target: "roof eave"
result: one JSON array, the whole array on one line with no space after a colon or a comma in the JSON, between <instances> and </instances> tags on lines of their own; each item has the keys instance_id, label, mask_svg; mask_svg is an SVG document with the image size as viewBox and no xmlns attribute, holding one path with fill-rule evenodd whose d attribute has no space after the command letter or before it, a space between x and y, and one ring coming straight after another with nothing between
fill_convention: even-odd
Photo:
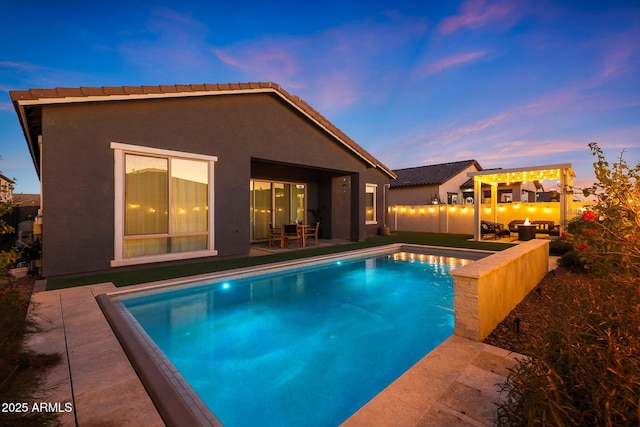
<instances>
[{"instance_id":1,"label":"roof eave","mask_svg":"<svg viewBox=\"0 0 640 427\"><path fill-rule=\"evenodd\" d=\"M24 107L19 102L13 101L14 107L18 116L19 121L29 149L36 172L40 179L40 164L39 160L40 156L39 149L37 141L33 141L32 135Z\"/></svg>"},{"instance_id":2,"label":"roof eave","mask_svg":"<svg viewBox=\"0 0 640 427\"><path fill-rule=\"evenodd\" d=\"M38 91L37 89L29 91L11 91L10 94L19 117L36 169L39 175L39 163L36 156L37 141L33 142L32 133L25 112L25 107L29 106L92 102L170 98L244 94L267 93L273 93L313 122L352 153L371 167L378 169L392 179L396 177L395 173L377 160L363 149L359 150L360 146L344 134L327 119L320 120L315 116L322 117L319 113L300 98L289 94L276 83L267 83L223 85L226 89L219 89L220 85L216 85L216 89L207 89L207 85L201 85L203 90L180 91L176 85L176 92L162 91L162 87L155 91L153 87L141 87L141 91L137 93L128 93L123 90L116 94L118 88L109 88L115 93L109 94L93 94L83 95L82 88L73 95L69 96L48 96L44 89L39 97L33 98L33 91Z\"/></svg>"}]
</instances>

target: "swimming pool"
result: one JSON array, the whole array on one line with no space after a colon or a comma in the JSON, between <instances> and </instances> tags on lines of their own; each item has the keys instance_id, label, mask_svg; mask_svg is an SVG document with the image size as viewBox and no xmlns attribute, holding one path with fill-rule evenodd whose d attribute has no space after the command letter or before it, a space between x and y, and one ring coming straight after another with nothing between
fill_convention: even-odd
<instances>
[{"instance_id":1,"label":"swimming pool","mask_svg":"<svg viewBox=\"0 0 640 427\"><path fill-rule=\"evenodd\" d=\"M450 269L468 262L461 259L425 254L396 253L342 262L337 261L270 274L222 280L210 284L127 298L121 300L145 332L225 426L257 425L338 425L453 332L453 295Z\"/></svg>"}]
</instances>

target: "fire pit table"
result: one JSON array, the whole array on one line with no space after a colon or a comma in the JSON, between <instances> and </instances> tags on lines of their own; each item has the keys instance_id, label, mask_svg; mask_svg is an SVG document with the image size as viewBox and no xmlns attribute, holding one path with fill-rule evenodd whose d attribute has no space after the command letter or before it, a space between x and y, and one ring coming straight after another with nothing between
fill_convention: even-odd
<instances>
[{"instance_id":1,"label":"fire pit table","mask_svg":"<svg viewBox=\"0 0 640 427\"><path fill-rule=\"evenodd\" d=\"M535 239L536 231L536 225L528 225L520 224L522 225L518 225L518 239L521 241L528 241L534 239Z\"/></svg>"}]
</instances>

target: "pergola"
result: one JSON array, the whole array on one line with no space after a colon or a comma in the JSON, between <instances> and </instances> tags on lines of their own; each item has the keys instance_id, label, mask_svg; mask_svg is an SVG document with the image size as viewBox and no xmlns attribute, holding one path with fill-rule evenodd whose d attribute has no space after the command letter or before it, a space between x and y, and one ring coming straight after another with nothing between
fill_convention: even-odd
<instances>
[{"instance_id":1,"label":"pergola","mask_svg":"<svg viewBox=\"0 0 640 427\"><path fill-rule=\"evenodd\" d=\"M558 164L536 166L508 169L494 169L467 173L467 176L473 177L474 185L474 240L480 240L482 187L483 183L491 186L491 211L493 218L493 222L497 222L497 193L499 184L507 184L519 182L523 183L531 181L558 180L560 187L560 224L561 228L565 226L568 214L570 211L573 197L565 192L564 189L572 187L575 174L570 163Z\"/></svg>"}]
</instances>

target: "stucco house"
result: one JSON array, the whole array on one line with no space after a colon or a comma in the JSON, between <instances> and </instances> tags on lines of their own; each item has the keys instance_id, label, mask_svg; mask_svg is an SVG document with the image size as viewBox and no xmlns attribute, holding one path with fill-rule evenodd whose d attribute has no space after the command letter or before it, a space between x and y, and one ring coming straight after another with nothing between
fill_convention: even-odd
<instances>
[{"instance_id":1,"label":"stucco house","mask_svg":"<svg viewBox=\"0 0 640 427\"><path fill-rule=\"evenodd\" d=\"M268 237L269 223L280 224L296 220L308 223L313 221L309 210L322 211L323 236L358 241L376 233L383 220L383 188L395 174L301 99L273 83L60 88L10 91L42 187L42 270L45 277L69 275L178 260L249 254L251 242Z\"/></svg>"},{"instance_id":2,"label":"stucco house","mask_svg":"<svg viewBox=\"0 0 640 427\"><path fill-rule=\"evenodd\" d=\"M394 170L397 178L390 180L389 199L389 205L416 205L439 204L458 204L473 203L473 200L466 199L473 196L473 185L467 194L463 186L469 179L466 172L475 172L483 169L475 159L438 164L414 167Z\"/></svg>"},{"instance_id":3,"label":"stucco house","mask_svg":"<svg viewBox=\"0 0 640 427\"><path fill-rule=\"evenodd\" d=\"M452 162L393 170L397 178L390 180L389 205L417 205L438 204L459 205L474 204L474 188L473 179L468 177L467 173L484 171L477 160L465 160ZM536 202L537 191L544 189L539 181L529 181L527 182L518 182L500 183L498 186L497 203L506 203L519 201L528 202ZM489 185L483 184L482 198L481 203L490 203L491 190Z\"/></svg>"},{"instance_id":4,"label":"stucco house","mask_svg":"<svg viewBox=\"0 0 640 427\"><path fill-rule=\"evenodd\" d=\"M13 193L14 181L5 176L0 173L0 201L5 202L13 198Z\"/></svg>"}]
</instances>

